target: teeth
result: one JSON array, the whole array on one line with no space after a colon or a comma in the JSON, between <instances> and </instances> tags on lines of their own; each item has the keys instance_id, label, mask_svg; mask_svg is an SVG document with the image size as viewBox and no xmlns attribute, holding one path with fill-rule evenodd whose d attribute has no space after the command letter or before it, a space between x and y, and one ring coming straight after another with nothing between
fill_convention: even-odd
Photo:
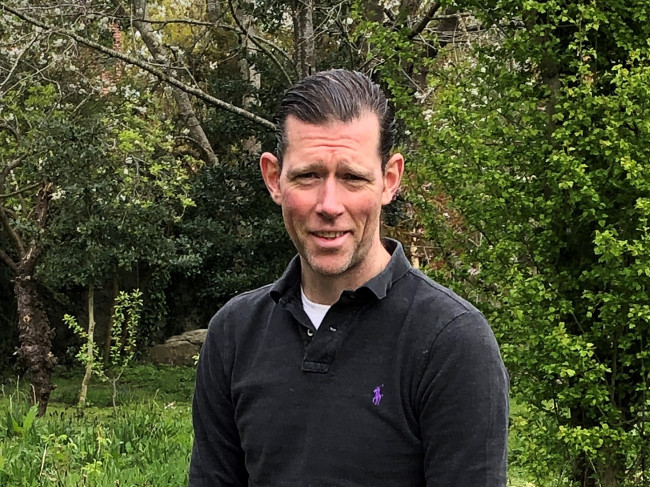
<instances>
[{"instance_id":1,"label":"teeth","mask_svg":"<svg viewBox=\"0 0 650 487\"><path fill-rule=\"evenodd\" d=\"M336 238L344 234L345 232L324 231L322 232L315 232L316 235L320 237L327 238Z\"/></svg>"}]
</instances>

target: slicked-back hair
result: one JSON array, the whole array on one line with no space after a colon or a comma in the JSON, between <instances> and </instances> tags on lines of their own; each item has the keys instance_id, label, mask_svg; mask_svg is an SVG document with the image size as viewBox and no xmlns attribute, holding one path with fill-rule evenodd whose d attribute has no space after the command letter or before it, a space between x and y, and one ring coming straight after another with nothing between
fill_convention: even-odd
<instances>
[{"instance_id":1,"label":"slicked-back hair","mask_svg":"<svg viewBox=\"0 0 650 487\"><path fill-rule=\"evenodd\" d=\"M341 69L333 69L316 73L296 83L285 93L275 117L276 129L276 155L281 165L284 152L287 148L286 119L292 116L303 122L318 125L334 122L346 123L361 117L366 112L373 113L378 116L380 131L378 150L383 171L389 159L395 136L395 126L394 115L382 90L368 77L360 72Z\"/></svg>"}]
</instances>

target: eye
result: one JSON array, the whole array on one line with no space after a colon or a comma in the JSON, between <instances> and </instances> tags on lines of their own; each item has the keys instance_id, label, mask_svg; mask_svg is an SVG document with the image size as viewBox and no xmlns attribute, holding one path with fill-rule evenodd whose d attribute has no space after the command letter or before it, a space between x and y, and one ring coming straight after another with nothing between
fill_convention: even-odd
<instances>
[{"instance_id":1,"label":"eye","mask_svg":"<svg viewBox=\"0 0 650 487\"><path fill-rule=\"evenodd\" d=\"M360 175L352 173L347 173L343 175L343 179L350 182L364 182L368 180L364 177Z\"/></svg>"},{"instance_id":2,"label":"eye","mask_svg":"<svg viewBox=\"0 0 650 487\"><path fill-rule=\"evenodd\" d=\"M308 172L306 173L298 174L297 177L297 179L302 179L306 180L310 179L314 179L318 177L318 174L314 172Z\"/></svg>"}]
</instances>

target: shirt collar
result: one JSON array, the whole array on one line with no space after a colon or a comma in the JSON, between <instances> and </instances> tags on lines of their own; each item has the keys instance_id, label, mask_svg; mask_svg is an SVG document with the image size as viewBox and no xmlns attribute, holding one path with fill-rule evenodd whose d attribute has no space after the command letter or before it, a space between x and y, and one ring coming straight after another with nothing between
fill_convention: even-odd
<instances>
[{"instance_id":1,"label":"shirt collar","mask_svg":"<svg viewBox=\"0 0 650 487\"><path fill-rule=\"evenodd\" d=\"M409 262L404 253L403 247L398 241L387 238L383 238L382 243L388 252L391 254L391 258L384 270L361 286L359 289L367 289L375 295L377 299L383 299L394 283L406 274L411 267ZM291 261L281 278L274 283L270 291L271 298L277 302L284 296L299 292L301 269L300 257L297 254Z\"/></svg>"}]
</instances>

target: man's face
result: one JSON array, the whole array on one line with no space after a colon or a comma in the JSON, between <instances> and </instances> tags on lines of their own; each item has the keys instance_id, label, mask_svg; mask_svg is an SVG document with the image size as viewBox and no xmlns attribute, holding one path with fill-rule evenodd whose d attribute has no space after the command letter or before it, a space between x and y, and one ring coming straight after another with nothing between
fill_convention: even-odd
<instances>
[{"instance_id":1,"label":"man's face","mask_svg":"<svg viewBox=\"0 0 650 487\"><path fill-rule=\"evenodd\" d=\"M349 123L335 122L323 125L308 124L290 116L286 122L286 149L280 173L277 161L271 154L265 153L261 161L262 171L274 201L281 205L286 228L301 257L304 272L312 273L313 277L324 276L350 276L359 284L374 276L381 247L379 228L381 207L391 201L399 186L404 162L399 154L391 158L383 173L379 153L379 122L376 114L366 113Z\"/></svg>"}]
</instances>

